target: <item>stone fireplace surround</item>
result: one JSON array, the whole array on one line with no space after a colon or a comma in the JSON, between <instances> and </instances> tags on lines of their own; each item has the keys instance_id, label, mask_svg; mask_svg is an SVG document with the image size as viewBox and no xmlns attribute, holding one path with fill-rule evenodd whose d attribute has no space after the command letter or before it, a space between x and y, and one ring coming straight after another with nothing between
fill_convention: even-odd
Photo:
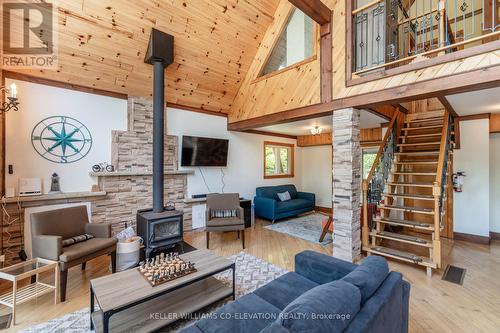
<instances>
[{"instance_id":1,"label":"stone fireplace surround","mask_svg":"<svg viewBox=\"0 0 500 333\"><path fill-rule=\"evenodd\" d=\"M152 207L152 101L145 98L131 97L128 102L128 131L112 131L112 151L111 162L115 167L115 173L89 173L96 177L100 192L68 193L35 197L24 198L18 203L17 198L7 199L6 206L10 219L3 213L2 251L6 256L6 263L11 264L18 261L17 254L24 244L23 232L24 214L25 208L72 203L85 203L90 202L92 218L92 223L98 223L111 222L114 234L128 226L136 227L136 210ZM191 171L178 171L178 137L166 134L165 139L165 204L170 203L174 204L177 210L184 212L184 231L192 230L191 208L185 201L187 193L187 178ZM10 231L10 241L6 242L5 227ZM6 226L7 221L15 221L10 226Z\"/></svg>"}]
</instances>

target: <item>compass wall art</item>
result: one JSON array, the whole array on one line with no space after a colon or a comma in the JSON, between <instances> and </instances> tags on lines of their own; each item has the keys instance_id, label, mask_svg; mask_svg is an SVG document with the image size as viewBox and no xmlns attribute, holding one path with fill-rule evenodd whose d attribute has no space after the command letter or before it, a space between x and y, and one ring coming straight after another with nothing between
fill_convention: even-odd
<instances>
[{"instance_id":1,"label":"compass wall art","mask_svg":"<svg viewBox=\"0 0 500 333\"><path fill-rule=\"evenodd\" d=\"M74 118L63 116L52 116L42 120L33 128L31 136L32 145L38 154L48 160L55 163L71 163L82 159L88 154L92 146L92 137L90 132L84 124Z\"/></svg>"}]
</instances>

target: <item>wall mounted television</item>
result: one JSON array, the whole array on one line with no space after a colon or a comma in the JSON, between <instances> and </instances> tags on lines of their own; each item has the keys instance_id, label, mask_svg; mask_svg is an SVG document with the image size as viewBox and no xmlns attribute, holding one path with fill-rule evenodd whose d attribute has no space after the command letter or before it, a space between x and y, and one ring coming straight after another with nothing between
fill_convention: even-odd
<instances>
[{"instance_id":1,"label":"wall mounted television","mask_svg":"<svg viewBox=\"0 0 500 333\"><path fill-rule=\"evenodd\" d=\"M182 138L181 161L181 166L186 167L223 167L227 166L227 160L229 140L212 138L184 136Z\"/></svg>"}]
</instances>

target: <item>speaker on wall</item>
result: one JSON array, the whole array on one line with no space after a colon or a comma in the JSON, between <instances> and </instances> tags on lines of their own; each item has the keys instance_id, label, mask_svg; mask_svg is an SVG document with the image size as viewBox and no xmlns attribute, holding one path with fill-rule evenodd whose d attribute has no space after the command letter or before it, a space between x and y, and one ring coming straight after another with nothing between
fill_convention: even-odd
<instances>
[{"instance_id":1,"label":"speaker on wall","mask_svg":"<svg viewBox=\"0 0 500 333\"><path fill-rule=\"evenodd\" d=\"M154 64L154 62L161 61L165 67L173 63L174 55L174 38L173 36L153 28L151 32L148 46L144 62L150 64Z\"/></svg>"}]
</instances>

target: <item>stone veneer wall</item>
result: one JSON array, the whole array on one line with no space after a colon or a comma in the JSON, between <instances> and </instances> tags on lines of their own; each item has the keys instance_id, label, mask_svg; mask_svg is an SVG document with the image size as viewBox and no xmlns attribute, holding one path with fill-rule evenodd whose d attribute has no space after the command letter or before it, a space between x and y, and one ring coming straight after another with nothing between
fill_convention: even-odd
<instances>
[{"instance_id":1,"label":"stone veneer wall","mask_svg":"<svg viewBox=\"0 0 500 333\"><path fill-rule=\"evenodd\" d=\"M152 204L152 175L128 175L126 176L98 176L98 183L100 190L108 192L105 196L100 196L85 198L70 198L58 200L42 200L34 202L11 203L6 205L6 210L11 218L2 213L2 253L6 255L6 264L10 265L18 261L18 252L23 248L24 208L31 207L82 202L91 202L93 223L112 222L113 233L120 231L126 226L135 226L136 213L138 209L150 208ZM144 98L130 98L128 107L129 131L113 131L112 136L112 155L111 160L117 171L137 172L152 171L152 102ZM165 179L165 203L173 203L177 209L184 212L184 231L192 230L191 209L184 202L187 191L187 174L166 174ZM165 171L177 172L178 160L178 140L176 136L165 135Z\"/></svg>"},{"instance_id":2,"label":"stone veneer wall","mask_svg":"<svg viewBox=\"0 0 500 333\"><path fill-rule=\"evenodd\" d=\"M361 244L360 217L361 209L360 205L361 185L361 153L359 133L360 115L360 111L352 108L337 110L333 113L333 195L334 229L333 256L345 260L353 262L358 258L361 252Z\"/></svg>"}]
</instances>

